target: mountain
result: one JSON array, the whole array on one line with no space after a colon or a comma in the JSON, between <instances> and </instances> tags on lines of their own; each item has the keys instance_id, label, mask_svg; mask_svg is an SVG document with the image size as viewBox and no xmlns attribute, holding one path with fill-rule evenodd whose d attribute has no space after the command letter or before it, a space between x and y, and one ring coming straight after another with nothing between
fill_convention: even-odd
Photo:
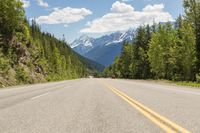
<instances>
[{"instance_id":1,"label":"mountain","mask_svg":"<svg viewBox=\"0 0 200 133\"><path fill-rule=\"evenodd\" d=\"M95 61L99 63L104 65L106 67L112 64L115 58L119 55L120 55L122 47L123 42L119 42L117 43L113 43L108 45L104 44L106 45L100 45L94 48L85 54L84 55L85 57Z\"/></svg>"},{"instance_id":2,"label":"mountain","mask_svg":"<svg viewBox=\"0 0 200 133\"><path fill-rule=\"evenodd\" d=\"M105 66L94 61L83 56L78 54L77 52L76 54L79 58L80 60L89 71L89 72L93 73L94 72L103 72L103 71L105 68Z\"/></svg>"},{"instance_id":3,"label":"mountain","mask_svg":"<svg viewBox=\"0 0 200 133\"><path fill-rule=\"evenodd\" d=\"M93 47L94 49L94 41L95 39L90 37L86 35L81 36L79 39L74 40L72 44L69 45L73 50L82 55L86 53L92 49Z\"/></svg>"},{"instance_id":4,"label":"mountain","mask_svg":"<svg viewBox=\"0 0 200 133\"><path fill-rule=\"evenodd\" d=\"M103 37L96 38L92 38L85 35L80 37L80 38L75 40L74 42L70 44L70 47L75 51L81 55L85 57L101 64L105 66L107 66L111 65L116 57L116 56L120 55L122 47L124 41L128 41L128 42L132 41L135 31L134 29L129 29L128 31L121 33L123 32L115 32L111 34L102 36Z\"/></svg>"}]
</instances>

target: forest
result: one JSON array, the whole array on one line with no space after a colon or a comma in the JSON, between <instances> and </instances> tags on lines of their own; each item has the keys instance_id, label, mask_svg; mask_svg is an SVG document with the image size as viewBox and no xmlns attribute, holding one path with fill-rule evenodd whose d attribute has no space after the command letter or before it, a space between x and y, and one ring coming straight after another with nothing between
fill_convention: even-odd
<instances>
[{"instance_id":1,"label":"forest","mask_svg":"<svg viewBox=\"0 0 200 133\"><path fill-rule=\"evenodd\" d=\"M158 24L141 26L137 29L136 34L134 37L133 42L124 42L123 48L120 56L116 58L114 64L104 70L103 77L123 78L138 79L164 79L176 81L195 81L200 82L200 2L197 0L184 0L183 4L185 11L185 13L177 18L175 22L162 23Z\"/></svg>"},{"instance_id":2,"label":"forest","mask_svg":"<svg viewBox=\"0 0 200 133\"><path fill-rule=\"evenodd\" d=\"M23 4L18 0L0 0L0 7L1 8L0 15L0 76L0 87L22 84L38 83L39 82L54 81L77 78L85 77L90 72L89 67L92 68L91 64L83 62L87 59L81 58L74 52L69 48L64 39L60 40L55 38L52 34L46 33L41 31L39 27L33 19L31 23L26 19L25 12L23 8Z\"/></svg>"}]
</instances>

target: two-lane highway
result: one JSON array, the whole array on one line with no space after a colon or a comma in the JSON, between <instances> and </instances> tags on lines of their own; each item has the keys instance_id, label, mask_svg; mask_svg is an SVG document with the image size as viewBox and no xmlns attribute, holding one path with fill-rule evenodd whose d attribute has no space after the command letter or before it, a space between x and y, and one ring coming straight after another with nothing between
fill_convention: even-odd
<instances>
[{"instance_id":1,"label":"two-lane highway","mask_svg":"<svg viewBox=\"0 0 200 133\"><path fill-rule=\"evenodd\" d=\"M200 89L196 89L184 87L180 87L164 84L157 84L152 82L128 80L108 79L80 79L76 80L72 80L59 82L16 87L0 90L0 133L135 133L148 132L152 133L161 132L200 132Z\"/></svg>"}]
</instances>

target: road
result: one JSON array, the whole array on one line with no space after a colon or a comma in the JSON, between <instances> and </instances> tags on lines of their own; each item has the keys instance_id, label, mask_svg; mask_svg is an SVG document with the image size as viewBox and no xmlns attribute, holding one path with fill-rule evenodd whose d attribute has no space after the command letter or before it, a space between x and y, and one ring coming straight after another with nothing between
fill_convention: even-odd
<instances>
[{"instance_id":1,"label":"road","mask_svg":"<svg viewBox=\"0 0 200 133\"><path fill-rule=\"evenodd\" d=\"M76 79L78 80L73 80L50 83L7 88L7 89L0 89L0 133L143 133L182 132L200 132L200 89L195 88L183 87L166 84L162 84L146 81L125 80L115 79Z\"/></svg>"}]
</instances>

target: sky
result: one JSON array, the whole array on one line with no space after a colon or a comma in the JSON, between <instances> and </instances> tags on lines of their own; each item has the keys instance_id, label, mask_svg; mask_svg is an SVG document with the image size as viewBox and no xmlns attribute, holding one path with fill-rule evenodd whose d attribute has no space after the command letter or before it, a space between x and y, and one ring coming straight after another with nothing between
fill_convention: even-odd
<instances>
[{"instance_id":1,"label":"sky","mask_svg":"<svg viewBox=\"0 0 200 133\"><path fill-rule=\"evenodd\" d=\"M70 43L75 39L83 35L88 35L92 37L97 37L117 31L124 31L130 28L136 28L141 25L156 23L161 22L174 21L177 17L179 15L184 13L184 10L182 6L182 0L21 0L24 4L26 15L29 20L34 19L40 26L43 31L48 32L54 34L57 38L61 38L65 37L66 41Z\"/></svg>"}]
</instances>

